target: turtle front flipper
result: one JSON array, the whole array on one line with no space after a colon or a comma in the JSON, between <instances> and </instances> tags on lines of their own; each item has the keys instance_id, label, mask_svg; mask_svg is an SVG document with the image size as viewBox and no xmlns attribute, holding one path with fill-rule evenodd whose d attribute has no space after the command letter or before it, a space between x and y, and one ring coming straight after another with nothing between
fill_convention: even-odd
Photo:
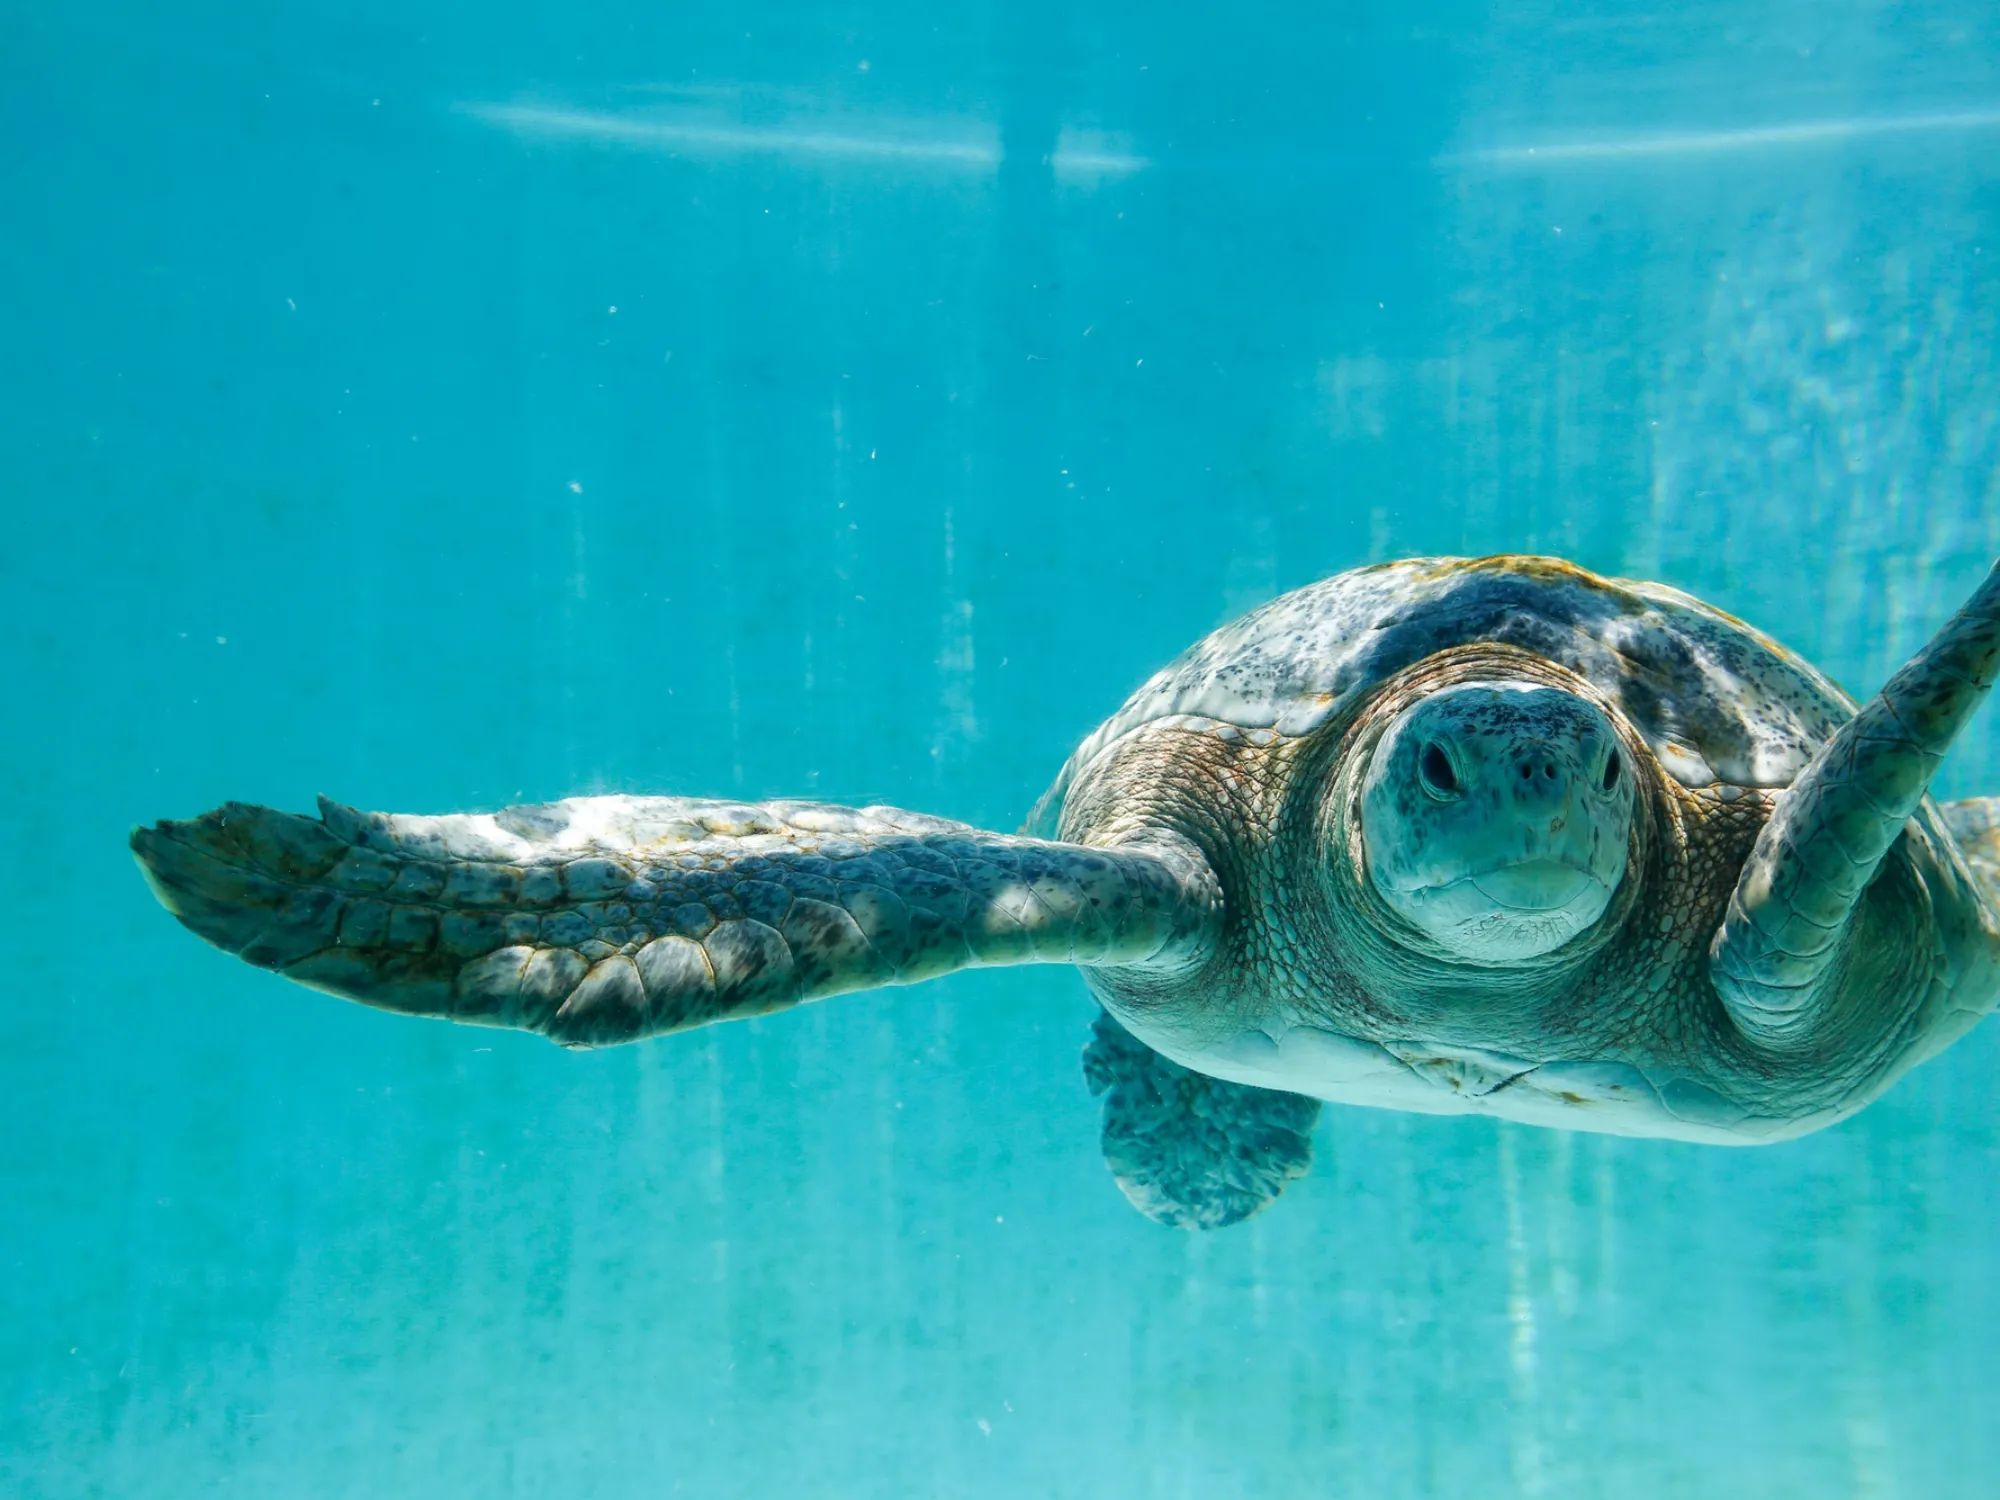
<instances>
[{"instance_id":1,"label":"turtle front flipper","mask_svg":"<svg viewBox=\"0 0 2000 1500\"><path fill-rule=\"evenodd\" d=\"M1084 1072L1092 1093L1105 1095L1102 1150L1122 1192L1141 1212L1169 1228L1212 1229L1242 1221L1275 1200L1291 1180L1305 1174L1312 1161L1312 1132L1322 1106L1317 1099L1220 1080L1185 1068L1139 1042L1106 1012L1100 1012L1084 1055Z\"/></svg>"},{"instance_id":2,"label":"turtle front flipper","mask_svg":"<svg viewBox=\"0 0 2000 1500\"><path fill-rule=\"evenodd\" d=\"M1768 1046L1806 1045L1825 1013L1828 982L1844 949L1850 917L1910 817L1916 812L1948 747L1992 686L2000 659L2000 567L1995 567L1972 598L1919 654L1825 743L1779 800L1743 868L1711 951L1710 974L1729 1015L1746 1037Z\"/></svg>"},{"instance_id":3,"label":"turtle front flipper","mask_svg":"<svg viewBox=\"0 0 2000 1500\"><path fill-rule=\"evenodd\" d=\"M235 802L193 819L134 830L131 845L162 904L206 941L302 983L390 1010L540 1032L565 1045L607 1045L775 1010L841 992L918 981L971 965L1046 962L1173 969L1202 960L1221 921L1220 888L1202 856L1184 837L1158 830L1103 848L1007 836L900 810L786 801L752 805L681 798L609 796L445 817L363 814L322 799L319 820Z\"/></svg>"}]
</instances>

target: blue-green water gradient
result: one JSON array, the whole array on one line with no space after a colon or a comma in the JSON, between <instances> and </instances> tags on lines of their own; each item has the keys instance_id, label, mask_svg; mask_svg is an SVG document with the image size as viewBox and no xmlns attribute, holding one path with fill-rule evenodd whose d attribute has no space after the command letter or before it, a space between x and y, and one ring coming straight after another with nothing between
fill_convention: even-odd
<instances>
[{"instance_id":1,"label":"blue-green water gradient","mask_svg":"<svg viewBox=\"0 0 2000 1500\"><path fill-rule=\"evenodd\" d=\"M1986 1027L1852 1123L1795 1144L1745 1153L1329 1108L1315 1173L1253 1224L1205 1238L1155 1228L1115 1192L1076 1061L1093 1007L1068 970L988 971L597 1055L376 1013L287 985L200 946L155 906L124 852L130 825L237 799L431 812L608 790L880 800L1011 829L1080 736L1194 636L1291 585L1397 554L1539 550L1685 587L1770 629L1863 693L1917 647L2000 552L2000 20L1977 0L1618 3L712 3L0 3L0 1019L0 1491L29 1497L1449 1497L1983 1497L2000 1465L2000 1032ZM2000 792L1995 729L1982 715L1942 776L1947 795Z\"/></svg>"}]
</instances>

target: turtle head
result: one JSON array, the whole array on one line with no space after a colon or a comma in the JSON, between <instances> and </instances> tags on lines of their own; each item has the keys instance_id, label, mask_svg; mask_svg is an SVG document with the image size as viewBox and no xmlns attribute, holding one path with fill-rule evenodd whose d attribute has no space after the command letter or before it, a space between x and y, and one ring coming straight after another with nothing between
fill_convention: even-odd
<instances>
[{"instance_id":1,"label":"turtle head","mask_svg":"<svg viewBox=\"0 0 2000 1500\"><path fill-rule=\"evenodd\" d=\"M1599 921L1625 873L1634 805L1634 774L1613 724L1601 709L1577 693L1531 682L1481 681L1454 684L1423 697L1402 711L1377 741L1363 784L1361 814L1368 878L1391 908L1456 957L1483 962L1521 961L1550 952Z\"/></svg>"}]
</instances>

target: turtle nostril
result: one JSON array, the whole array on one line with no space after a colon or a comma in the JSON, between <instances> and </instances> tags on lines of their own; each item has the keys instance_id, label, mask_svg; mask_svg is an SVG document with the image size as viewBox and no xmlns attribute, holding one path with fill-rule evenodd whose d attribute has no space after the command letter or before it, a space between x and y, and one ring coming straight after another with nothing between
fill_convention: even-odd
<instances>
[{"instance_id":1,"label":"turtle nostril","mask_svg":"<svg viewBox=\"0 0 2000 1500\"><path fill-rule=\"evenodd\" d=\"M1550 762L1544 764L1544 773L1547 778L1553 781L1557 776L1557 769L1554 763Z\"/></svg>"},{"instance_id":2,"label":"turtle nostril","mask_svg":"<svg viewBox=\"0 0 2000 1500\"><path fill-rule=\"evenodd\" d=\"M1455 796L1462 790L1449 758L1438 743L1433 742L1426 746L1420 758L1420 774L1428 789L1440 796Z\"/></svg>"},{"instance_id":3,"label":"turtle nostril","mask_svg":"<svg viewBox=\"0 0 2000 1500\"><path fill-rule=\"evenodd\" d=\"M1607 792L1611 791L1616 787L1622 768L1618 751L1614 748L1610 753L1601 779L1602 789Z\"/></svg>"}]
</instances>

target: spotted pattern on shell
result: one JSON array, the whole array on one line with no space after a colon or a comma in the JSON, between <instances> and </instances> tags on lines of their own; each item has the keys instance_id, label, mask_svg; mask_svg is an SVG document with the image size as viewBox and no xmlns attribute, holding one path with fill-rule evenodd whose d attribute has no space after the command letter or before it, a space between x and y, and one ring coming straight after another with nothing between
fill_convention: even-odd
<instances>
[{"instance_id":1,"label":"spotted pattern on shell","mask_svg":"<svg viewBox=\"0 0 2000 1500\"><path fill-rule=\"evenodd\" d=\"M1743 622L1667 585L1599 577L1556 558L1412 559L1353 570L1286 594L1210 634L1152 677L1080 745L1028 824L1037 831L1054 826L1067 785L1104 747L1142 724L1178 715L1287 735L1308 734L1386 677L1440 650L1480 642L1517 646L1560 664L1597 684L1623 709L1668 772L1685 785L1787 786L1821 741L1853 713L1853 700L1807 662Z\"/></svg>"}]
</instances>

